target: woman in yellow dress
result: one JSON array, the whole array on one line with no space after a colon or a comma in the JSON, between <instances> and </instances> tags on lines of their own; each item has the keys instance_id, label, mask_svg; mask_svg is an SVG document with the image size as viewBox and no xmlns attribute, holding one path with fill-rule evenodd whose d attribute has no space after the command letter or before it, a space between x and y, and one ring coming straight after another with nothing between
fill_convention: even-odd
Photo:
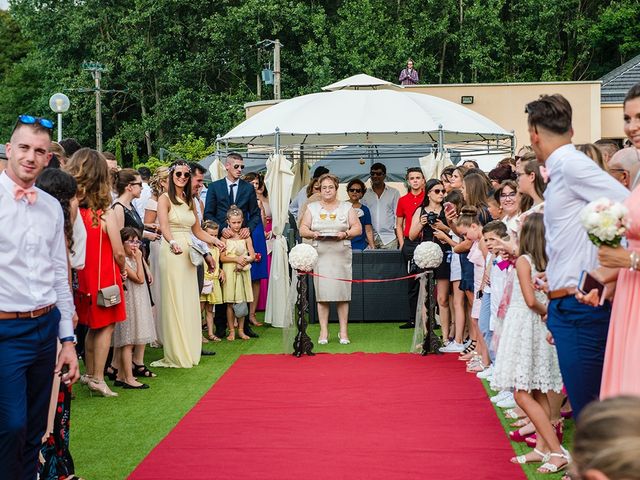
<instances>
[{"instance_id":1,"label":"woman in yellow dress","mask_svg":"<svg viewBox=\"0 0 640 480\"><path fill-rule=\"evenodd\" d=\"M223 240L227 246L221 254L221 258L225 279L223 286L223 293L224 301L227 305L227 320L230 333L226 340L235 341L235 322L237 318L238 328L238 336L245 341L250 338L244 332L244 322L245 316L238 316L234 310L234 304L249 303L253 301L253 296L250 272L251 264L255 258L255 254L251 237L241 238L240 233L243 222L243 212L236 206L232 204L227 213L227 222L232 233L231 237Z\"/></svg>"},{"instance_id":2,"label":"woman in yellow dress","mask_svg":"<svg viewBox=\"0 0 640 480\"><path fill-rule=\"evenodd\" d=\"M156 367L190 368L199 363L201 354L201 323L199 293L196 268L190 260L189 249L192 233L198 238L212 245L223 246L221 241L203 231L197 219L191 191L191 174L189 165L183 161L177 161L171 165L167 192L163 193L158 200L158 218L164 241L161 247L160 256L162 319L164 358L151 364Z\"/></svg>"}]
</instances>

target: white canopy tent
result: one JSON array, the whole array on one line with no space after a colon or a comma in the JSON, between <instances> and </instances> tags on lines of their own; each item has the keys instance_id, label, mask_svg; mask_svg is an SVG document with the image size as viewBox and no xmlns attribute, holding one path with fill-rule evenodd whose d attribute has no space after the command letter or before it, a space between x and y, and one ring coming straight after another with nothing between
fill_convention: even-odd
<instances>
[{"instance_id":1,"label":"white canopy tent","mask_svg":"<svg viewBox=\"0 0 640 480\"><path fill-rule=\"evenodd\" d=\"M399 90L364 90L345 89L334 91L305 95L281 102L252 116L220 138L221 142L276 146L276 142L281 147L323 145L342 145L435 143L442 147L446 145L473 142L511 142L513 135L482 115L455 103L428 95Z\"/></svg>"},{"instance_id":2,"label":"white canopy tent","mask_svg":"<svg viewBox=\"0 0 640 480\"><path fill-rule=\"evenodd\" d=\"M273 191L277 186L292 183L290 165L274 159L286 150L299 152L329 146L399 144L435 144L439 154L425 159L423 167L436 172L447 160L446 147L454 145L507 152L512 152L514 135L483 116L462 106L433 96L405 91L382 80L359 75L325 87L328 92L305 95L281 102L247 119L218 140L227 144L243 144L249 146L273 147L275 158L268 163L267 176L270 180L270 195L287 204L292 192ZM278 247L273 253L270 284L281 287L269 292L266 317L272 319L289 307L286 288L288 276L286 250ZM275 217L281 214L273 210L273 223L284 225L285 219ZM277 182L275 175L283 175L289 178L289 182Z\"/></svg>"}]
</instances>

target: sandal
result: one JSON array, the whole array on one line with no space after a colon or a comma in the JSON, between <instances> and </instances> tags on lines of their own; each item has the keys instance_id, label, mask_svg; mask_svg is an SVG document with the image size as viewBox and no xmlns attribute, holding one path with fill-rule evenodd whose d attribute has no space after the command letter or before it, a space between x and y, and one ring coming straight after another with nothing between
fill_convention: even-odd
<instances>
[{"instance_id":1,"label":"sandal","mask_svg":"<svg viewBox=\"0 0 640 480\"><path fill-rule=\"evenodd\" d=\"M569 465L570 461L570 456L567 450L563 447L561 447L563 453L550 453L548 458L543 465L540 466L537 470L537 472L543 474L556 473L565 469ZM559 466L549 462L551 457L557 458L561 458L565 460L565 462Z\"/></svg>"},{"instance_id":2,"label":"sandal","mask_svg":"<svg viewBox=\"0 0 640 480\"><path fill-rule=\"evenodd\" d=\"M104 376L108 378L113 381L116 380L117 375L118 373L118 369L117 369L111 365L109 365L105 367L104 372Z\"/></svg>"},{"instance_id":3,"label":"sandal","mask_svg":"<svg viewBox=\"0 0 640 480\"><path fill-rule=\"evenodd\" d=\"M140 365L133 363L133 375L135 376L139 376L148 378L157 377L157 375L148 369L144 364Z\"/></svg>"},{"instance_id":4,"label":"sandal","mask_svg":"<svg viewBox=\"0 0 640 480\"><path fill-rule=\"evenodd\" d=\"M543 462L546 463L550 458L551 454L547 453L546 454L535 448L527 454L514 457L510 458L512 463L522 464ZM532 453L534 453L541 457L540 459L530 459L526 456Z\"/></svg>"},{"instance_id":5,"label":"sandal","mask_svg":"<svg viewBox=\"0 0 640 480\"><path fill-rule=\"evenodd\" d=\"M526 414L524 417L518 414L515 410L516 409L509 409L504 412L505 419L506 418L514 420L520 420L526 418ZM513 425L511 426L517 426L515 425L511 424Z\"/></svg>"},{"instance_id":6,"label":"sandal","mask_svg":"<svg viewBox=\"0 0 640 480\"><path fill-rule=\"evenodd\" d=\"M254 314L254 316L249 315L249 320L252 326L257 326L255 327L263 326L263 323L258 321Z\"/></svg>"},{"instance_id":7,"label":"sandal","mask_svg":"<svg viewBox=\"0 0 640 480\"><path fill-rule=\"evenodd\" d=\"M510 427L515 428L521 428L529 424L530 423L530 419L527 417L523 418L520 418L516 421L511 424Z\"/></svg>"},{"instance_id":8,"label":"sandal","mask_svg":"<svg viewBox=\"0 0 640 480\"><path fill-rule=\"evenodd\" d=\"M472 340L470 344L461 352L462 354L463 355L468 354L474 351L477 343L476 340Z\"/></svg>"},{"instance_id":9,"label":"sandal","mask_svg":"<svg viewBox=\"0 0 640 480\"><path fill-rule=\"evenodd\" d=\"M208 334L210 335L207 335L208 340L215 342L220 342L222 341L221 338L220 338L213 334Z\"/></svg>"}]
</instances>

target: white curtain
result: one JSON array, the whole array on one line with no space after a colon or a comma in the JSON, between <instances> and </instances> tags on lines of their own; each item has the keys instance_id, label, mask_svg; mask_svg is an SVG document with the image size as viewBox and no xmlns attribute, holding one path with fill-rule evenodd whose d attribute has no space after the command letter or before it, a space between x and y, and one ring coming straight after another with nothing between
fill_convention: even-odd
<instances>
[{"instance_id":1,"label":"white curtain","mask_svg":"<svg viewBox=\"0 0 640 480\"><path fill-rule=\"evenodd\" d=\"M217 155L214 160L209 167L209 170L211 177L212 182L222 179L226 176L226 171L222 163Z\"/></svg>"},{"instance_id":2,"label":"white curtain","mask_svg":"<svg viewBox=\"0 0 640 480\"><path fill-rule=\"evenodd\" d=\"M291 162L283 155L274 154L267 160L267 172L265 178L265 183L269 193L269 199L272 212L272 229L274 237L270 274L265 316L265 322L275 327L285 327L291 325L293 316L288 300L290 286L287 243L283 233L288 217L288 210L294 178Z\"/></svg>"},{"instance_id":3,"label":"white curtain","mask_svg":"<svg viewBox=\"0 0 640 480\"><path fill-rule=\"evenodd\" d=\"M294 197L302 188L307 186L310 180L309 168L306 162L303 162L299 159L293 167L294 181L293 180L292 191L291 196ZM299 205L300 208L303 205Z\"/></svg>"},{"instance_id":4,"label":"white curtain","mask_svg":"<svg viewBox=\"0 0 640 480\"><path fill-rule=\"evenodd\" d=\"M422 170L426 180L434 178L439 179L442 172L447 166L454 165L451 161L449 151L435 155L432 153L419 159L420 166Z\"/></svg>"}]
</instances>

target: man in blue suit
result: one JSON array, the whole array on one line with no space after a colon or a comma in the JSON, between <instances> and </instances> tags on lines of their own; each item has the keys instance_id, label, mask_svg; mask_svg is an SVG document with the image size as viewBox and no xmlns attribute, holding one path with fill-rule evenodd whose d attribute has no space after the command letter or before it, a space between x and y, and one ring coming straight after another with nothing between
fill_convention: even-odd
<instances>
[{"instance_id":1,"label":"man in blue suit","mask_svg":"<svg viewBox=\"0 0 640 480\"><path fill-rule=\"evenodd\" d=\"M254 229L261 224L260 212L254 187L249 183L240 179L245 164L240 154L233 152L227 155L225 163L226 177L211 184L208 189L206 198L204 214L205 220L212 220L219 224L221 235L225 238L229 238L231 233L227 224L226 215L230 206L234 204L242 210L245 222L240 234L243 239L250 237ZM215 308L215 335L220 338L226 337L226 308ZM259 337L249 328L249 322L245 322L245 334L252 337Z\"/></svg>"}]
</instances>

